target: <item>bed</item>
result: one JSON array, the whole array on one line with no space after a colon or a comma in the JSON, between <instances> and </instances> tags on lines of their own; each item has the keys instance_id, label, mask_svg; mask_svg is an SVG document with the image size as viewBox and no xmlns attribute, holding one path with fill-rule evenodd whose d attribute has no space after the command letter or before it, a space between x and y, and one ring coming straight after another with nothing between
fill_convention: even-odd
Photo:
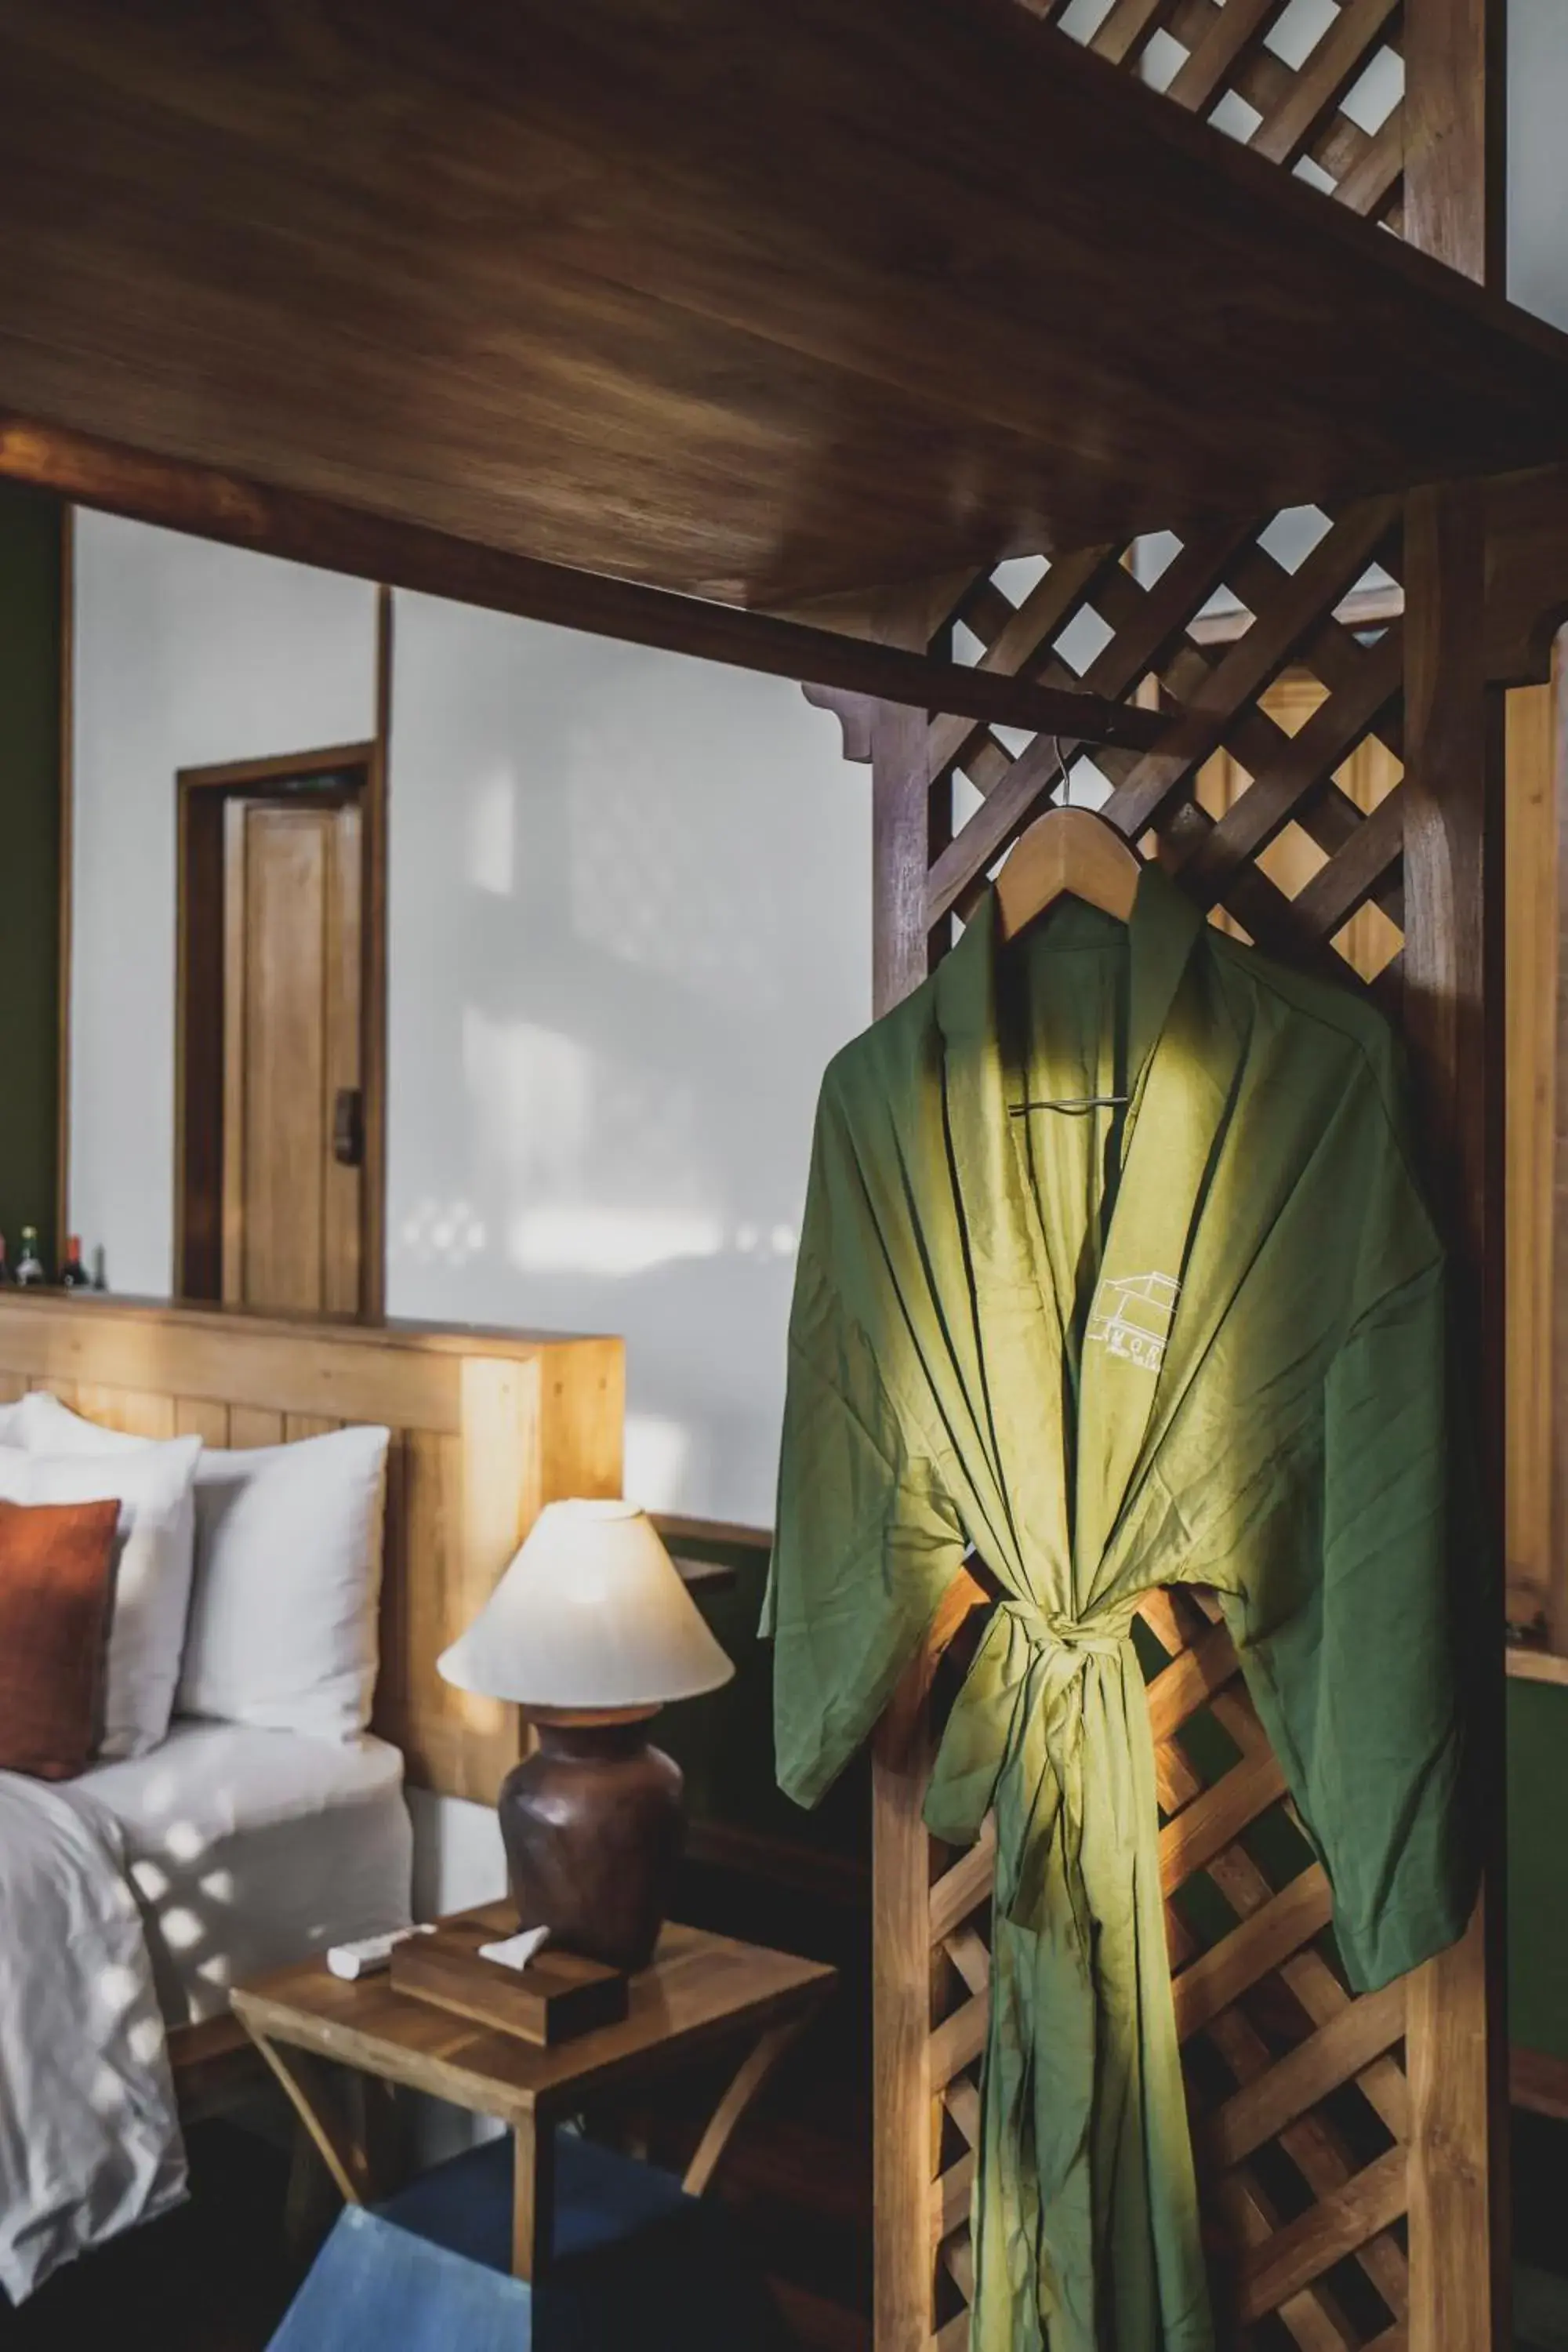
<instances>
[{"instance_id":1,"label":"bed","mask_svg":"<svg viewBox=\"0 0 1568 2352\"><path fill-rule=\"evenodd\" d=\"M473 1615L542 1503L558 1495L618 1493L623 1391L620 1342L256 1318L227 1311L0 1294L0 1410L43 1391L118 1442L196 1437L232 1458L319 1437L370 1423L389 1430L373 1722L337 1738L176 1712L158 1745L56 1783L0 1772L0 2288L18 2301L74 2254L167 2208L184 2189L179 2125L249 2070L249 2050L228 2010L228 1988L256 1973L408 1919L413 1840L404 1780L447 1794L489 1800L519 1750L515 1713L454 1691L435 1674L435 1656Z\"/></svg>"},{"instance_id":2,"label":"bed","mask_svg":"<svg viewBox=\"0 0 1568 2352\"><path fill-rule=\"evenodd\" d=\"M403 1794L404 1765L400 1750L372 1735L341 1744L239 1725L176 1719L165 1742L146 1757L97 1766L79 1784L113 1815L122 1832L129 1874L138 1900L162 2016L176 2031L227 2016L230 1986L330 1946L405 1925L409 1918L413 1832Z\"/></svg>"}]
</instances>

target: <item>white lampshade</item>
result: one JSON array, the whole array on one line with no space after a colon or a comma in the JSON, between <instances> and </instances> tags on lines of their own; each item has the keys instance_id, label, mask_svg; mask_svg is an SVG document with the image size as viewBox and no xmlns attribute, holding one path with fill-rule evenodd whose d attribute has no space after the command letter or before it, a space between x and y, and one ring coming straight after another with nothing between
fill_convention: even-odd
<instances>
[{"instance_id":1,"label":"white lampshade","mask_svg":"<svg viewBox=\"0 0 1568 2352\"><path fill-rule=\"evenodd\" d=\"M733 1665L708 1629L647 1516L625 1501L572 1500L547 1504L474 1624L438 1658L438 1670L448 1682L476 1694L538 1706L597 1709L653 1705L711 1691L732 1677Z\"/></svg>"}]
</instances>

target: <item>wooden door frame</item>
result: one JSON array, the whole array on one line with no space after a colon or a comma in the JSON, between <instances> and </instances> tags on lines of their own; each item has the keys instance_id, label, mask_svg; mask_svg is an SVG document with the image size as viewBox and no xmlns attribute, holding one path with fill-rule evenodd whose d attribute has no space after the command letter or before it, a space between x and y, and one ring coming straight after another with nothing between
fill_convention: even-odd
<instances>
[{"instance_id":1,"label":"wooden door frame","mask_svg":"<svg viewBox=\"0 0 1568 2352\"><path fill-rule=\"evenodd\" d=\"M176 772L176 945L174 1204L175 1297L205 1303L221 1297L223 1183L222 1084L224 1045L224 809L228 801L313 775L352 775L363 818L361 1068L364 1138L361 1179L361 1319L379 1319L384 1312L386 946L384 730L370 740L183 770ZM210 975L207 986L192 989L195 972ZM196 1198L206 1205L199 1221L190 1214ZM390 618L384 601L381 629L389 634Z\"/></svg>"}]
</instances>

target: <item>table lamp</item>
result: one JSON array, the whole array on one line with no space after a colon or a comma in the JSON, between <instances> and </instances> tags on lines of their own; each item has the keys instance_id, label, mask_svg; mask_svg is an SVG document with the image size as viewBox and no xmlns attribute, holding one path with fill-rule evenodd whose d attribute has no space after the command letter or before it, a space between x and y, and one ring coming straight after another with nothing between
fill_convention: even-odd
<instances>
[{"instance_id":1,"label":"table lamp","mask_svg":"<svg viewBox=\"0 0 1568 2352\"><path fill-rule=\"evenodd\" d=\"M645 1727L662 1704L713 1690L732 1677L733 1664L710 1633L646 1512L625 1501L570 1500L546 1504L478 1619L437 1661L441 1675L462 1690L517 1703L538 1728L538 1748L509 1773L499 1795L498 1811L520 1927L548 1927L552 1943L633 1972L650 1962L663 1919L684 1834L682 1774L673 1760L648 1742Z\"/></svg>"}]
</instances>

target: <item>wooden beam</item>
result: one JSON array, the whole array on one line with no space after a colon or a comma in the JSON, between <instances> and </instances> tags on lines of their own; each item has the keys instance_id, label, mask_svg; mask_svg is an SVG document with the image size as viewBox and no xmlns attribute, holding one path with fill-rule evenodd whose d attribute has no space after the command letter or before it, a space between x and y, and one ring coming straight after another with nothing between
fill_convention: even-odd
<instances>
[{"instance_id":1,"label":"wooden beam","mask_svg":"<svg viewBox=\"0 0 1568 2352\"><path fill-rule=\"evenodd\" d=\"M676 654L867 696L884 702L1100 742L1148 747L1163 733L1166 721L1144 710L748 610L473 544L439 532L121 448L0 414L0 475L54 489L74 501L356 576Z\"/></svg>"},{"instance_id":2,"label":"wooden beam","mask_svg":"<svg viewBox=\"0 0 1568 2352\"><path fill-rule=\"evenodd\" d=\"M214 469L549 562L759 607L1311 500L1324 504L1568 457L1568 342L1201 121L1006 0L487 0L436 11L424 0L337 0L321 38L259 0L202 10L175 0L0 0L0 134L7 232L0 244L0 407ZM1434 253L1463 259L1445 191L1470 168L1465 41L1454 34L1420 103ZM1272 135L1296 143L1384 0L1351 0ZM1167 0L1123 0L1112 52L1174 16Z\"/></svg>"}]
</instances>

